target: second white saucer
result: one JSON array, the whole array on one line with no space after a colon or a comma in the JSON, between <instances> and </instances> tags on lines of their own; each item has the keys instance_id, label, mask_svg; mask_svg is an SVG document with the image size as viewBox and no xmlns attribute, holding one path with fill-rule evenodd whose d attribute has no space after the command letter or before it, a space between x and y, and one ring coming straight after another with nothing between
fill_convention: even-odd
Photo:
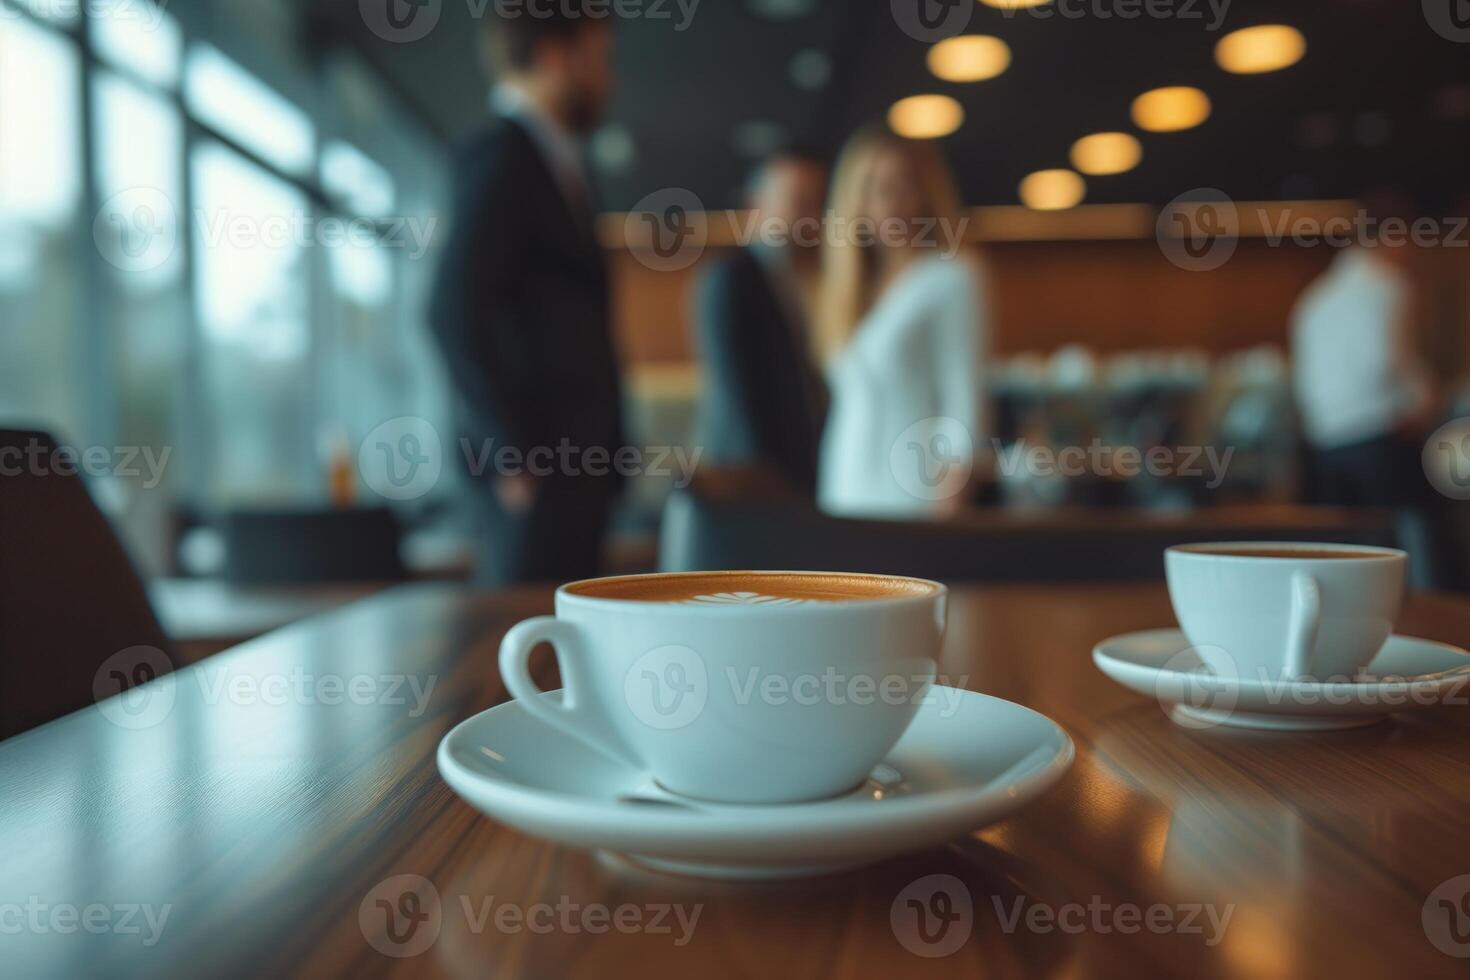
<instances>
[{"instance_id":1,"label":"second white saucer","mask_svg":"<svg viewBox=\"0 0 1470 980\"><path fill-rule=\"evenodd\" d=\"M664 793L644 772L618 764L532 717L514 700L483 712L456 726L441 742L437 760L443 777L458 794L481 811L524 832L570 846L617 852L653 868L709 877L792 877L833 871L951 840L1009 815L1055 783L1070 766L1075 750L1069 736L1051 720L1023 706L982 694L935 686L902 738L864 785L841 797L791 805L708 804Z\"/></svg>"},{"instance_id":2,"label":"second white saucer","mask_svg":"<svg viewBox=\"0 0 1470 980\"><path fill-rule=\"evenodd\" d=\"M1377 723L1393 712L1412 711L1465 699L1470 693L1470 652L1448 644L1399 635L1391 636L1360 678L1338 681L1278 681L1247 677L1228 678L1207 673L1190 642L1179 629L1160 629L1115 636L1099 643L1093 651L1094 662L1106 675L1129 689L1159 700L1178 724L1192 728L1227 726L1287 731L1331 730Z\"/></svg>"}]
</instances>

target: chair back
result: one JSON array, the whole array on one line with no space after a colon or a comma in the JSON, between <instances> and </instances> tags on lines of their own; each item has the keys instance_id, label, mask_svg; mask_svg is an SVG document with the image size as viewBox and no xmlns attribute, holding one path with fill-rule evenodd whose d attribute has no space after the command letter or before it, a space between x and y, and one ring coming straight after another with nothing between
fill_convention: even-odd
<instances>
[{"instance_id":1,"label":"chair back","mask_svg":"<svg viewBox=\"0 0 1470 980\"><path fill-rule=\"evenodd\" d=\"M172 654L170 643L152 608L142 580L123 545L91 497L72 457L63 453L48 432L0 428L0 740L95 703L100 692L123 690L168 668ZM98 676L116 655L133 658L112 676Z\"/></svg>"}]
</instances>

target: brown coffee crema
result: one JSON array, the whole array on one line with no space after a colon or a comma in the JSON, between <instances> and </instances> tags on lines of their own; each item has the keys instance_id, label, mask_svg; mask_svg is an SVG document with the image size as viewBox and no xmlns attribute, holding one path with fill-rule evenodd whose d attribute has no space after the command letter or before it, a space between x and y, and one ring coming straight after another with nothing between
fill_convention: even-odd
<instances>
[{"instance_id":1,"label":"brown coffee crema","mask_svg":"<svg viewBox=\"0 0 1470 980\"><path fill-rule=\"evenodd\" d=\"M1239 548L1217 547L1197 547L1183 546L1179 550L1192 554L1234 557L1305 560L1349 560L1380 559L1394 556L1382 552L1350 549L1300 548L1245 547Z\"/></svg>"},{"instance_id":2,"label":"brown coffee crema","mask_svg":"<svg viewBox=\"0 0 1470 980\"><path fill-rule=\"evenodd\" d=\"M856 573L829 573L733 571L725 572L638 575L589 580L568 585L565 590L570 595L592 598L705 605L743 605L788 604L803 602L843 602L929 596L939 591L934 584L923 580Z\"/></svg>"}]
</instances>

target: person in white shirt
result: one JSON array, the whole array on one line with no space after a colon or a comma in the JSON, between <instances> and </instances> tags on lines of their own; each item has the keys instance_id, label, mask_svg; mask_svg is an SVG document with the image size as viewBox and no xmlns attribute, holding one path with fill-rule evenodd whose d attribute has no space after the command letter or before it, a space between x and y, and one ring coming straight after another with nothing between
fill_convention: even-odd
<instances>
[{"instance_id":1,"label":"person in white shirt","mask_svg":"<svg viewBox=\"0 0 1470 980\"><path fill-rule=\"evenodd\" d=\"M1345 247L1299 300L1292 317L1293 383L1305 440L1311 453L1310 479L1314 503L1341 506L1396 507L1414 503L1422 483L1419 453L1425 422L1433 402L1431 384L1413 341L1413 284L1402 266L1409 250L1381 242Z\"/></svg>"},{"instance_id":2,"label":"person in white shirt","mask_svg":"<svg viewBox=\"0 0 1470 980\"><path fill-rule=\"evenodd\" d=\"M982 369L987 316L984 279L977 259L962 250L963 225L950 172L934 143L905 140L882 128L861 130L845 147L836 170L826 237L816 339L831 390L831 405L821 445L818 470L818 504L830 514L878 518L940 518L958 511L967 501L978 451L984 447L987 432Z\"/></svg>"}]
</instances>

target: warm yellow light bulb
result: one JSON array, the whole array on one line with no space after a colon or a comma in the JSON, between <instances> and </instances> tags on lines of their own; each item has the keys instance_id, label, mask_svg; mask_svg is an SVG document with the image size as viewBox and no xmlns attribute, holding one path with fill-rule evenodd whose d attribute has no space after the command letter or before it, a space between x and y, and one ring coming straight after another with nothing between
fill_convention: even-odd
<instances>
[{"instance_id":1,"label":"warm yellow light bulb","mask_svg":"<svg viewBox=\"0 0 1470 980\"><path fill-rule=\"evenodd\" d=\"M1211 110L1210 100L1204 92L1196 88L1184 86L1175 86L1155 89L1141 95L1132 102L1131 113L1133 121L1139 128L1154 132L1171 132L1189 129L1201 124L1209 117Z\"/></svg>"},{"instance_id":2,"label":"warm yellow light bulb","mask_svg":"<svg viewBox=\"0 0 1470 980\"><path fill-rule=\"evenodd\" d=\"M1020 200L1026 206L1035 210L1063 210L1079 204L1085 195L1085 182L1077 173L1066 169L1050 169L1031 173L1020 182L1019 189Z\"/></svg>"},{"instance_id":3,"label":"warm yellow light bulb","mask_svg":"<svg viewBox=\"0 0 1470 980\"><path fill-rule=\"evenodd\" d=\"M1142 148L1138 140L1129 134L1121 132L1105 132L1086 136L1076 141L1071 148L1070 158L1075 168L1083 174L1094 175L1108 175L1122 173L1135 168L1141 160Z\"/></svg>"},{"instance_id":4,"label":"warm yellow light bulb","mask_svg":"<svg viewBox=\"0 0 1470 980\"><path fill-rule=\"evenodd\" d=\"M1216 63L1224 70L1237 74L1259 74L1283 69L1301 60L1306 50L1306 39L1296 28L1285 25L1260 25L1235 31L1220 39L1215 48Z\"/></svg>"},{"instance_id":5,"label":"warm yellow light bulb","mask_svg":"<svg viewBox=\"0 0 1470 980\"><path fill-rule=\"evenodd\" d=\"M889 125L896 134L913 139L931 139L948 135L958 129L964 120L964 111L959 102L948 96L936 94L926 94L913 96L900 100L891 107L888 116Z\"/></svg>"},{"instance_id":6,"label":"warm yellow light bulb","mask_svg":"<svg viewBox=\"0 0 1470 980\"><path fill-rule=\"evenodd\" d=\"M940 79L952 82L976 82L996 77L1005 71L1011 62L1011 51L1004 41L989 35L965 35L940 41L930 49L927 60L931 72Z\"/></svg>"}]
</instances>

